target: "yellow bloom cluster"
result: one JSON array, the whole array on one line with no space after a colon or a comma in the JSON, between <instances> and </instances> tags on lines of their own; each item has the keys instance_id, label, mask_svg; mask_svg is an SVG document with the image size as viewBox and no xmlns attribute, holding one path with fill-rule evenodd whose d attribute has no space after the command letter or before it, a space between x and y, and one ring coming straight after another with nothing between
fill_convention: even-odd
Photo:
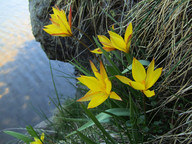
<instances>
[{"instance_id":1,"label":"yellow bloom cluster","mask_svg":"<svg viewBox=\"0 0 192 144\"><path fill-rule=\"evenodd\" d=\"M121 100L121 99L115 92L111 91L112 87L111 81L109 79L106 72L102 62L100 62L100 74L99 72L91 60L90 63L93 72L95 76L96 77L88 76L82 76L78 78L77 79L83 84L87 86L90 90L86 93L84 97L83 97L76 101L82 102L83 101L90 101L88 108L92 108L96 107L102 103L109 97L116 100Z\"/></svg>"},{"instance_id":2,"label":"yellow bloom cluster","mask_svg":"<svg viewBox=\"0 0 192 144\"><path fill-rule=\"evenodd\" d=\"M99 40L102 44L103 45L103 49L108 52L116 49L124 52L127 53L129 52L130 44L131 46L132 30L132 23L130 23L127 27L124 37L124 39L119 35L116 33L112 31L110 31L108 32L110 36L110 41L106 36L102 35L98 35ZM102 52L100 48L96 48L96 49L92 51L93 53L102 54Z\"/></svg>"},{"instance_id":3,"label":"yellow bloom cluster","mask_svg":"<svg viewBox=\"0 0 192 144\"><path fill-rule=\"evenodd\" d=\"M72 13L71 15L71 10L70 8L69 19L69 23L68 23L65 12L63 11L65 10L59 10L59 8L58 7L54 8L53 6L52 10L53 8L53 14L51 14L51 19L50 19L52 23L52 24L46 26L45 25L43 30L50 34L50 35L57 36L65 37L68 36L72 36L71 25Z\"/></svg>"},{"instance_id":4,"label":"yellow bloom cluster","mask_svg":"<svg viewBox=\"0 0 192 144\"><path fill-rule=\"evenodd\" d=\"M153 91L151 91L147 89L151 88L154 84L159 78L162 72L162 68L157 68L159 69L154 70L154 66L155 62L154 59L153 59L148 68L146 73L145 69L141 63L135 58L133 58L132 69L132 74L133 78L135 81L130 80L130 79L123 76L117 75L116 77L122 82L132 87L137 90L141 90L147 97L151 97L155 95L154 89Z\"/></svg>"},{"instance_id":5,"label":"yellow bloom cluster","mask_svg":"<svg viewBox=\"0 0 192 144\"><path fill-rule=\"evenodd\" d=\"M92 62L90 60L90 64L95 77L89 76L81 76L77 78L81 83L85 85L90 89L85 95L85 96L76 101L80 102L85 101L90 101L88 108L92 108L96 107L105 101L109 97L116 100L121 100L120 96L118 96L115 92L111 91L112 89L112 84L107 75L106 71L102 62L100 62L100 73ZM134 81L126 77L120 75L116 75L116 78L122 82L134 88L134 89L142 91L147 97L151 97L155 95L154 90L149 90L155 83L159 78L162 72L162 68L157 68L159 69L154 70L155 61L153 59L148 68L146 72L142 64L135 58L133 58L132 69L132 74ZM51 14L51 19L52 24L45 26L44 31L54 36L60 36L64 37L68 36L72 36L71 26L72 20L72 14L71 7L68 18L69 22L67 20L65 12L56 7L57 8L53 8L53 14ZM102 48L106 51L109 52L117 49L126 53L129 53L129 49L131 44L132 32L132 22L127 27L125 32L124 39L118 34L112 31L108 31L110 39L103 35L98 35L99 40L103 46ZM101 48L97 48L91 51L92 53L102 54ZM40 144L40 140L36 139L35 140L36 143ZM114 31L114 26L112 26L112 27Z\"/></svg>"}]
</instances>

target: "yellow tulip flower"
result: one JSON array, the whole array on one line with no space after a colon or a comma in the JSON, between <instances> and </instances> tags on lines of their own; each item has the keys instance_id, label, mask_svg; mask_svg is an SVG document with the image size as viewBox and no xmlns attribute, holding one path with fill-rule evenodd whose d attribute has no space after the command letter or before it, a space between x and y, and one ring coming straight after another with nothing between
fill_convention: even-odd
<instances>
[{"instance_id":1,"label":"yellow tulip flower","mask_svg":"<svg viewBox=\"0 0 192 144\"><path fill-rule=\"evenodd\" d=\"M133 79L136 81L133 81L126 77L118 75L116 77L122 82L129 85L130 86L137 90L139 90L143 92L147 97L151 97L155 95L155 94L154 90L150 91L151 90L147 90L152 87L159 78L162 72L162 68L157 68L159 69L154 70L154 66L155 62L154 59L153 59L148 68L146 73L145 69L141 63L135 58L133 58L132 69L132 73Z\"/></svg>"},{"instance_id":2,"label":"yellow tulip flower","mask_svg":"<svg viewBox=\"0 0 192 144\"><path fill-rule=\"evenodd\" d=\"M69 23L68 23L65 12L64 10L59 10L59 8L58 7L54 8L53 6L52 10L53 8L53 14L51 14L51 19L50 19L52 23L52 24L46 26L45 25L43 30L51 35L56 36L66 37L67 36L72 36L71 25L72 14L71 13L71 9L70 7L69 18L68 16L69 20Z\"/></svg>"},{"instance_id":3,"label":"yellow tulip flower","mask_svg":"<svg viewBox=\"0 0 192 144\"><path fill-rule=\"evenodd\" d=\"M100 62L100 74L99 72L91 60L90 63L93 72L95 76L96 77L88 76L81 76L78 78L77 78L81 83L85 85L90 89L83 97L76 101L81 102L86 101L90 101L89 105L88 103L88 108L92 108L96 107L102 103L109 97L116 100L121 100L121 99L115 92L111 91L112 87L111 81L109 79L106 72L102 62Z\"/></svg>"},{"instance_id":4,"label":"yellow tulip flower","mask_svg":"<svg viewBox=\"0 0 192 144\"><path fill-rule=\"evenodd\" d=\"M44 133L42 133L41 138L39 139L35 137L34 139L36 141L32 142L30 144L44 144L42 143L44 141ZM41 140L40 140L41 139Z\"/></svg>"},{"instance_id":5,"label":"yellow tulip flower","mask_svg":"<svg viewBox=\"0 0 192 144\"><path fill-rule=\"evenodd\" d=\"M107 51L107 52L117 49L126 53L130 52L129 51L130 46L131 42L132 34L132 23L131 23L127 26L126 31L124 37L124 39L119 35L116 33L112 31L110 31L108 32L110 36L110 40L106 37L102 35L98 35L99 40L102 44L103 45L103 49ZM101 48L97 48L92 51L94 53L100 54L103 52L99 49Z\"/></svg>"},{"instance_id":6,"label":"yellow tulip flower","mask_svg":"<svg viewBox=\"0 0 192 144\"><path fill-rule=\"evenodd\" d=\"M115 48L112 44L111 42L106 36L102 35L98 35L99 40L102 44L103 45L103 49L108 52L114 50L115 50ZM97 48L92 51L91 52L99 54L102 54L102 52L100 48Z\"/></svg>"}]
</instances>

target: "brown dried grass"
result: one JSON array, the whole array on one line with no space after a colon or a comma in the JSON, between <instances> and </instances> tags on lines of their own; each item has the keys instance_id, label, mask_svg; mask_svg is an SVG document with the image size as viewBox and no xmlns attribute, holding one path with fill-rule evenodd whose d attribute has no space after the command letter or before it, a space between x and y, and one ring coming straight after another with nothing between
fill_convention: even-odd
<instances>
[{"instance_id":1,"label":"brown dried grass","mask_svg":"<svg viewBox=\"0 0 192 144\"><path fill-rule=\"evenodd\" d=\"M127 13L124 13L126 18L125 23L131 20L134 26L134 30L132 48L132 52L139 58L150 59L154 57L156 61L156 65L164 67L163 72L162 81L158 83L158 94L159 103L157 108L150 110L150 112L160 113L161 111L166 110L171 108L172 112L170 113L178 113L174 123L173 124L173 129L161 136L157 138L156 143L166 143L166 141L170 143L191 143L192 118L191 112L192 106L192 61L192 0L150 0L146 0L139 3ZM180 100L185 104L180 111L178 108L178 104Z\"/></svg>"}]
</instances>

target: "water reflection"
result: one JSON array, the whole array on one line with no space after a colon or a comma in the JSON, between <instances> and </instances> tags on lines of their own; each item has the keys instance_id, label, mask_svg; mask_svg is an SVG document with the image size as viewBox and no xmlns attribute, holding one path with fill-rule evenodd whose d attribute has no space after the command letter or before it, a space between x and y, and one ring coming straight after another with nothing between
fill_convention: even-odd
<instances>
[{"instance_id":1,"label":"water reflection","mask_svg":"<svg viewBox=\"0 0 192 144\"><path fill-rule=\"evenodd\" d=\"M0 52L0 55L2 55L0 59L0 67L1 67L7 63L16 60L13 58L17 55L18 51L19 50L13 50L9 52L4 53L6 52ZM5 49L4 51L6 51Z\"/></svg>"},{"instance_id":2,"label":"water reflection","mask_svg":"<svg viewBox=\"0 0 192 144\"><path fill-rule=\"evenodd\" d=\"M49 97L55 97L55 94L52 82L51 75L49 67L49 62L46 56L40 48L38 43L31 41L23 46L15 57L15 61L11 61L3 65L0 70L0 98L1 96L0 103L0 129L9 128L20 127L24 127L29 124L34 124L40 121L40 117L33 111L32 105L38 109L42 109L50 117L50 111L53 110L53 105L48 104L50 103ZM62 97L66 98L69 97L74 96L76 91L74 87L70 83L75 84L75 79L64 79L57 76L60 75L65 75L55 71L54 72L56 85L58 86L59 95L66 94ZM74 70L72 66L66 63L52 61L52 66L53 64L54 69L64 71L68 74L73 75Z\"/></svg>"},{"instance_id":3,"label":"water reflection","mask_svg":"<svg viewBox=\"0 0 192 144\"><path fill-rule=\"evenodd\" d=\"M54 108L54 105L50 103L49 97L55 98L55 93L52 81L49 65L49 61L45 54L41 49L39 43L36 42L31 32L31 27L29 18L28 5L28 0L11 0L7 1L0 1L0 144L4 144L14 138L4 135L1 130L9 128L24 128L25 126L30 124L33 125L41 121L40 117L34 110L33 108L40 109L49 116L51 116L51 112ZM57 61L51 61L51 65L53 66L54 78L61 99L74 96L76 91L75 87L73 86L75 83L75 79L65 79L57 76L66 76L71 75L71 77L74 77L74 68L70 64ZM58 72L62 71L66 73Z\"/></svg>"},{"instance_id":4,"label":"water reflection","mask_svg":"<svg viewBox=\"0 0 192 144\"><path fill-rule=\"evenodd\" d=\"M1 94L0 92L0 99L5 95L9 93L9 88L5 88L4 92ZM0 87L2 87L1 85Z\"/></svg>"},{"instance_id":5,"label":"water reflection","mask_svg":"<svg viewBox=\"0 0 192 144\"><path fill-rule=\"evenodd\" d=\"M54 109L53 105L49 103L50 101L49 97L55 97L55 93L54 88L52 82L51 75L49 67L49 61L46 56L40 48L39 43L34 40L26 42L20 46L19 50L16 56L14 56L14 61L10 61L1 66L0 73L0 129L19 127L24 127L29 124L35 125L34 124L40 121L40 117L34 112L33 107L43 110L43 112L49 116L51 115L50 111ZM68 74L74 77L74 68L70 64L57 61L50 61L53 67L54 77L60 96L63 95L61 98L65 98L70 97L75 95L76 90L73 84L75 84L75 79L65 79L57 76L62 76L66 75L56 70L65 72L68 78ZM2 141L0 138L0 144Z\"/></svg>"}]
</instances>

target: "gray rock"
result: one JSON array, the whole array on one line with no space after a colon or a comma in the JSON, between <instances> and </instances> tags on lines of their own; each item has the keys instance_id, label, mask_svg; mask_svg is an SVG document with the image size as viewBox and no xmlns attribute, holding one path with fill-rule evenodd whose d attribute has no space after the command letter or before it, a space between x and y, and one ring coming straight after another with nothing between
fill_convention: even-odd
<instances>
[{"instance_id":1,"label":"gray rock","mask_svg":"<svg viewBox=\"0 0 192 144\"><path fill-rule=\"evenodd\" d=\"M31 23L32 27L32 31L34 36L36 40L37 41L41 43L41 46L42 48L50 59L55 59L55 55L56 55L54 46L55 44L53 37L47 34L42 30L44 26L45 25L49 23L48 13L50 9L50 5L51 5L50 1L44 0L29 0L29 7Z\"/></svg>"},{"instance_id":2,"label":"gray rock","mask_svg":"<svg viewBox=\"0 0 192 144\"><path fill-rule=\"evenodd\" d=\"M56 3L55 1L39 0L29 0L29 7L31 23L32 27L32 31L36 41L40 42L42 48L48 57L48 58L56 60L66 61L70 60L76 56L80 53L83 52L78 58L80 58L80 57L87 60L87 52L83 53L85 52L82 51L88 51L86 50L76 42L72 42L71 39L72 38L63 37L65 38L59 37L54 37L48 34L44 31L43 32L43 27L51 23L49 19L50 19L50 14L54 12L52 12L52 8ZM61 6L57 4L58 7L63 7Z\"/></svg>"},{"instance_id":3,"label":"gray rock","mask_svg":"<svg viewBox=\"0 0 192 144\"><path fill-rule=\"evenodd\" d=\"M47 1L49 0L29 0L29 8L32 28L33 34L36 40L41 43L41 47L50 59L56 59L61 61L65 61L72 60L75 56L76 60L81 60L82 65L86 66L89 62L88 63L88 59L94 60L94 56L82 45L76 40L72 42L71 36L70 38L66 37L54 37L50 35L43 31L43 27L51 23L49 19L50 19L50 14L52 14L52 7L56 5L60 8L65 10L67 16L70 4L72 8L73 16L73 20L72 25L80 29L84 32L88 34L91 39L94 35L96 38L98 34L106 35L109 28L115 22L108 17L103 10L106 9L108 13L114 17L117 21L121 21L120 15L122 11L119 9L123 8L124 3L120 0L114 4L112 0L102 1L86 1L86 4L84 0L74 1L70 3L68 1L56 0ZM74 35L79 39L85 43L90 49L94 49L93 45L87 37L83 33L78 31L77 29L73 28L72 30ZM127 5L126 10L129 10L132 5L134 1L130 0ZM127 21L123 22L122 21L122 25L127 25ZM84 65L82 62L85 62Z\"/></svg>"}]
</instances>

